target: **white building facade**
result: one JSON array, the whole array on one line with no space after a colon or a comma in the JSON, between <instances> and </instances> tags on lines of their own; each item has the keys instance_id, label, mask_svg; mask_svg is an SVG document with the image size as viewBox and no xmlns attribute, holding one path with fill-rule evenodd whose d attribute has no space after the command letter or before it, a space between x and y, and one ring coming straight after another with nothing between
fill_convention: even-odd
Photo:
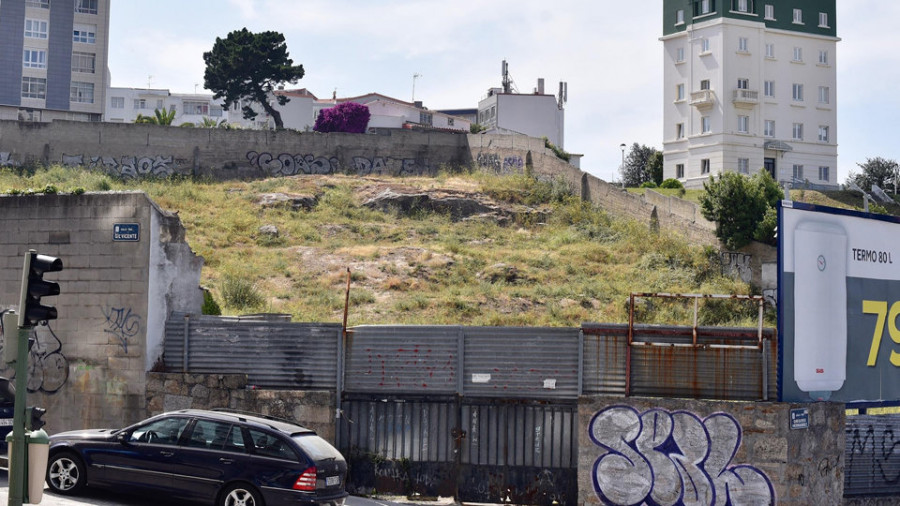
<instances>
[{"instance_id":1,"label":"white building facade","mask_svg":"<svg viewBox=\"0 0 900 506\"><path fill-rule=\"evenodd\" d=\"M166 89L110 88L107 94L108 98L105 111L105 121L131 123L135 121L139 115L154 117L156 109L176 112L172 125L177 126L186 123L201 125L206 117L218 123L229 119L223 108L222 101L213 99L211 94L182 94L172 93Z\"/></svg>"},{"instance_id":2,"label":"white building facade","mask_svg":"<svg viewBox=\"0 0 900 506\"><path fill-rule=\"evenodd\" d=\"M676 178L689 188L699 188L711 176L728 170L750 175L765 169L779 182L827 187L837 186L837 117L835 0L664 0L664 161L664 178Z\"/></svg>"},{"instance_id":3,"label":"white building facade","mask_svg":"<svg viewBox=\"0 0 900 506\"><path fill-rule=\"evenodd\" d=\"M558 97L544 93L543 79L540 79L533 94L514 93L508 88L490 88L486 96L478 103L478 123L486 128L486 133L498 133L521 134L539 138L545 137L553 144L561 149L565 147L564 132L566 83L560 83L560 93Z\"/></svg>"}]
</instances>

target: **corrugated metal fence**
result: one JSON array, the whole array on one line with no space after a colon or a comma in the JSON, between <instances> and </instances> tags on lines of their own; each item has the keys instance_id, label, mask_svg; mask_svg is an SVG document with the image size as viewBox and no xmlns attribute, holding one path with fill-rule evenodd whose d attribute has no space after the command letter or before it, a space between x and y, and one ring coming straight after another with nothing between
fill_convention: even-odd
<instances>
[{"instance_id":1,"label":"corrugated metal fence","mask_svg":"<svg viewBox=\"0 0 900 506\"><path fill-rule=\"evenodd\" d=\"M844 474L844 495L848 497L877 495L892 496L900 495L900 415L858 415L846 417L846 444Z\"/></svg>"}]
</instances>

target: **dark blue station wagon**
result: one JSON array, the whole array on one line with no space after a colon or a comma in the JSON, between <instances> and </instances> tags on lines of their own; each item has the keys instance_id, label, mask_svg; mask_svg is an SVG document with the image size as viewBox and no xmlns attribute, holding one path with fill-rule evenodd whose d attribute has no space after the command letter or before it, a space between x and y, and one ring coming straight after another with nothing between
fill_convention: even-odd
<instances>
[{"instance_id":1,"label":"dark blue station wagon","mask_svg":"<svg viewBox=\"0 0 900 506\"><path fill-rule=\"evenodd\" d=\"M52 436L46 481L52 491L64 494L75 494L87 486L130 492L151 492L170 499L225 506L265 506L322 504L342 506L347 495L344 489L347 466L343 456L331 445L312 431L288 421L231 411L182 410L161 414L120 430L100 429L63 432Z\"/></svg>"}]
</instances>

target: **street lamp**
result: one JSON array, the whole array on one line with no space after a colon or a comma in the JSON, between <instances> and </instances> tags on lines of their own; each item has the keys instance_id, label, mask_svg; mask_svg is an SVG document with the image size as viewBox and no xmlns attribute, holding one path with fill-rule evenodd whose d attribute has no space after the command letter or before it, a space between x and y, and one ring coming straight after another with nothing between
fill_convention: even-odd
<instances>
[{"instance_id":1,"label":"street lamp","mask_svg":"<svg viewBox=\"0 0 900 506\"><path fill-rule=\"evenodd\" d=\"M623 190L625 188L624 175L624 153L626 146L625 142L619 145L621 150L622 156L622 162L620 168L620 174L622 177L622 186Z\"/></svg>"}]
</instances>

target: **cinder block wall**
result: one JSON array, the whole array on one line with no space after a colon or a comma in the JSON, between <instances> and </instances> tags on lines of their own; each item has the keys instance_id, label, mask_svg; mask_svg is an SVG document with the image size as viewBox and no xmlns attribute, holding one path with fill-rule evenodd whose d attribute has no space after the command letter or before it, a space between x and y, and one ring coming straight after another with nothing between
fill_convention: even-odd
<instances>
[{"instance_id":1,"label":"cinder block wall","mask_svg":"<svg viewBox=\"0 0 900 506\"><path fill-rule=\"evenodd\" d=\"M335 403L335 392L325 391L264 390L247 389L247 376L242 374L210 375L172 373L148 373L146 394L149 415L180 409L203 409L226 408L263 414L291 420L313 430L333 444L335 440L335 422L333 418Z\"/></svg>"},{"instance_id":2,"label":"cinder block wall","mask_svg":"<svg viewBox=\"0 0 900 506\"><path fill-rule=\"evenodd\" d=\"M164 316L170 309L199 310L203 298L198 286L202 260L181 248L184 234L171 234L171 227L181 228L179 220L158 209L142 191L75 195L0 195L0 308L18 308L24 255L29 249L62 259L64 271L46 274L45 279L59 282L61 295L44 299L43 303L57 307L59 318L33 330L36 343L29 356L28 404L45 407L48 432L88 427L117 427L140 419L145 413L145 373L160 354ZM114 241L114 226L124 223L138 225L140 233L138 241ZM16 372L5 363L2 374L10 378ZM172 294L161 302L155 300L160 292ZM186 307L169 308L173 300Z\"/></svg>"},{"instance_id":3,"label":"cinder block wall","mask_svg":"<svg viewBox=\"0 0 900 506\"><path fill-rule=\"evenodd\" d=\"M658 504L672 504L682 494L701 494L706 505L715 494L715 504L723 503L722 494L729 493L732 504L833 505L842 503L844 471L844 405L835 403L792 404L640 398L583 397L579 403L578 424L580 445L578 466L579 504L641 504L655 498ZM790 429L790 409L808 408L809 428ZM682 491L683 483L693 484L694 489Z\"/></svg>"}]
</instances>

